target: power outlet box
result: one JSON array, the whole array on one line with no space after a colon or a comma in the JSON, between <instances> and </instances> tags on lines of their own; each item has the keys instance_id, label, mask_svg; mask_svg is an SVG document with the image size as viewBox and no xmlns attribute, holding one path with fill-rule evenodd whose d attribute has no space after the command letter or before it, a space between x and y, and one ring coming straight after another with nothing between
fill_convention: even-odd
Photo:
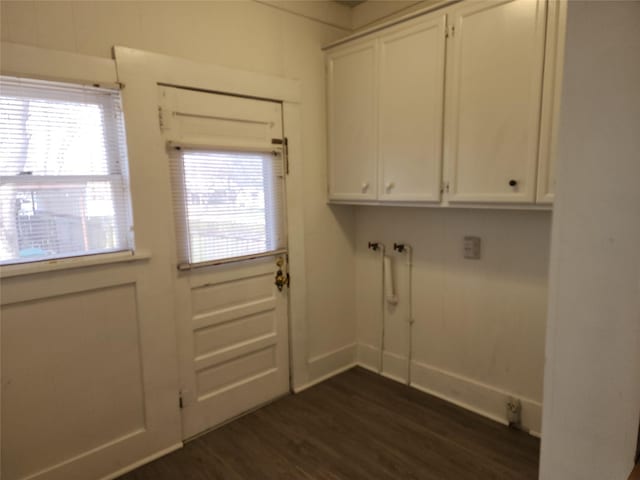
<instances>
[{"instance_id":1,"label":"power outlet box","mask_svg":"<svg viewBox=\"0 0 640 480\"><path fill-rule=\"evenodd\" d=\"M506 406L507 420L510 427L520 429L522 428L522 405L520 400L513 397L509 397L507 401Z\"/></svg>"},{"instance_id":2,"label":"power outlet box","mask_svg":"<svg viewBox=\"0 0 640 480\"><path fill-rule=\"evenodd\" d=\"M481 238L476 236L465 236L463 241L464 257L466 259L481 259Z\"/></svg>"}]
</instances>

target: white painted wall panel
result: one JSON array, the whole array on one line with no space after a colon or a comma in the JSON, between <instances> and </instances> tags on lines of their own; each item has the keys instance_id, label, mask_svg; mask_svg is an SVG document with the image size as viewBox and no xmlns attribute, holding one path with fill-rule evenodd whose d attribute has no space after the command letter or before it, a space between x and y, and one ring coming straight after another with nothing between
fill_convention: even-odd
<instances>
[{"instance_id":1,"label":"white painted wall panel","mask_svg":"<svg viewBox=\"0 0 640 480\"><path fill-rule=\"evenodd\" d=\"M2 308L2 473L9 479L23 478L73 457L104 446L125 436L143 432L146 428L136 290L133 283L12 304Z\"/></svg>"},{"instance_id":2,"label":"white painted wall panel","mask_svg":"<svg viewBox=\"0 0 640 480\"><path fill-rule=\"evenodd\" d=\"M632 468L637 438L640 404L640 217L640 135L640 61L640 2L608 2L572 1L568 3L566 44L557 165L557 183L551 255L552 265L550 280L549 327L547 334L543 434L540 478L544 480L625 480Z\"/></svg>"},{"instance_id":3,"label":"white painted wall panel","mask_svg":"<svg viewBox=\"0 0 640 480\"><path fill-rule=\"evenodd\" d=\"M318 15L321 22L256 2L41 2L8 0L0 3L0 15L2 19L1 40L110 58L112 45L122 45L229 67L299 79L302 86L301 112L303 165L291 165L304 170L305 211L305 237L307 257L307 316L310 357L322 355L352 344L355 340L355 304L354 300L355 270L353 259L353 213L350 207L333 208L326 205L326 128L323 45L349 34L348 30L328 25L324 22L345 25L350 9L329 7L319 15L317 6L306 6L300 1L293 8L296 12L311 17ZM42 22L46 17L59 18L60 22Z\"/></svg>"},{"instance_id":4,"label":"white painted wall panel","mask_svg":"<svg viewBox=\"0 0 640 480\"><path fill-rule=\"evenodd\" d=\"M354 30L367 28L386 21L391 20L397 17L408 14L416 10L430 6L439 2L441 0L376 0L374 1L367 1L360 4L353 8L351 25Z\"/></svg>"},{"instance_id":5,"label":"white painted wall panel","mask_svg":"<svg viewBox=\"0 0 640 480\"><path fill-rule=\"evenodd\" d=\"M529 428L539 433L542 394L547 286L547 272L551 214L547 212L362 207L357 210L357 243L356 247L358 339L363 353L360 357L369 367L376 368L381 324L380 293L381 284L379 256L367 249L367 241L383 241L390 251L394 242L407 242L414 247L414 336L413 340L415 385L504 421L506 394L512 394L528 401ZM396 307L387 307L385 373L406 380L408 342L407 311L408 275L405 256L395 255L393 269L399 302ZM466 234L482 238L481 260L463 259L463 238Z\"/></svg>"},{"instance_id":6,"label":"white painted wall panel","mask_svg":"<svg viewBox=\"0 0 640 480\"><path fill-rule=\"evenodd\" d=\"M305 194L304 215L306 257L308 349L310 358L329 353L354 343L356 338L355 317L355 266L353 258L354 239L355 233L352 207L327 206L327 159L324 53L318 48L348 33L314 23L297 19L286 23L288 27L281 30L284 62L283 76L300 79L302 90L301 122L302 126L302 150ZM321 369L324 374L329 372Z\"/></svg>"}]
</instances>

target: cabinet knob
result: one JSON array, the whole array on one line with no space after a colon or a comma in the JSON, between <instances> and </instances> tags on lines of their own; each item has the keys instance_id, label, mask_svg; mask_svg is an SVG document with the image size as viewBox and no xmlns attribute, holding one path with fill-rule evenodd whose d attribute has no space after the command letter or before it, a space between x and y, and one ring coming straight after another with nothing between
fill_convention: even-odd
<instances>
[{"instance_id":1,"label":"cabinet knob","mask_svg":"<svg viewBox=\"0 0 640 480\"><path fill-rule=\"evenodd\" d=\"M369 186L369 182L363 182L361 188L362 192L364 193L368 190Z\"/></svg>"},{"instance_id":2,"label":"cabinet knob","mask_svg":"<svg viewBox=\"0 0 640 480\"><path fill-rule=\"evenodd\" d=\"M395 183L393 182L387 182L385 186L386 191L389 192L395 187Z\"/></svg>"},{"instance_id":3,"label":"cabinet knob","mask_svg":"<svg viewBox=\"0 0 640 480\"><path fill-rule=\"evenodd\" d=\"M510 185L508 186L514 187L518 185L518 181L513 179L511 179L512 180L509 180L508 184Z\"/></svg>"}]
</instances>

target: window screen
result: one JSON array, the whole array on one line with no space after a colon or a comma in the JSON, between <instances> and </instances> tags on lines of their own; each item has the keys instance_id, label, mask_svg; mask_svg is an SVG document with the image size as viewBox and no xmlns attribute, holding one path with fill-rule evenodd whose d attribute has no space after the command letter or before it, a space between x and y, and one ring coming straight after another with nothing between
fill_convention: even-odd
<instances>
[{"instance_id":1,"label":"window screen","mask_svg":"<svg viewBox=\"0 0 640 480\"><path fill-rule=\"evenodd\" d=\"M284 204L284 184L282 156L275 152L263 153L181 149L172 149L171 159L178 242L178 260L180 268L276 251L285 247Z\"/></svg>"},{"instance_id":2,"label":"window screen","mask_svg":"<svg viewBox=\"0 0 640 480\"><path fill-rule=\"evenodd\" d=\"M75 85L4 77L0 78L0 265L82 255L128 250L133 248L127 170L127 157L119 91Z\"/></svg>"}]
</instances>

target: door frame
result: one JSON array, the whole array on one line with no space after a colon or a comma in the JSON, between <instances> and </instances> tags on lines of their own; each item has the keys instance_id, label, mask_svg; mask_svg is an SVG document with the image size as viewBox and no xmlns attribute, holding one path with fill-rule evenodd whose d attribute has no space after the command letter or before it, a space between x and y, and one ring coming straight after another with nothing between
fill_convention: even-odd
<instances>
[{"instance_id":1,"label":"door frame","mask_svg":"<svg viewBox=\"0 0 640 480\"><path fill-rule=\"evenodd\" d=\"M162 85L157 87L159 107L162 113L161 131L166 150L165 161L175 168L181 154L172 149L170 145L181 145L184 150L256 152L266 156L282 168L280 175L283 196L277 208L282 220L283 243L277 249L252 255L240 256L196 263L173 271L176 322L179 363L182 435L185 442L221 425L236 417L290 393L291 389L289 345L288 288L278 291L273 281L277 269L276 262L279 257L284 261L288 253L286 242L286 197L285 150L283 145L273 144L273 140L283 138L282 103ZM270 320L262 320L272 325L268 332L235 338L232 342L197 349L197 334L211 329L231 327L233 321L241 322L258 315L269 315ZM201 376L213 378L208 369L222 369L228 373L235 369L230 365L241 362L268 349L273 352L273 365L265 357L259 371L239 375L232 380L202 392L199 380ZM201 292L207 289L223 289L233 281L239 290L257 280L259 295L239 298L234 301L207 295L211 303L208 307L196 306L204 300ZM260 129L260 138L222 131L208 119L221 118L242 126L249 126L252 120L264 124L264 130ZM179 237L180 225L175 229L174 263L189 263L177 247L185 240ZM173 216L175 224L186 220L186 211ZM200 122L199 127L179 119L190 116ZM221 314L225 321L215 321Z\"/></svg>"},{"instance_id":2,"label":"door frame","mask_svg":"<svg viewBox=\"0 0 640 480\"><path fill-rule=\"evenodd\" d=\"M166 159L165 144L159 127L157 86L161 85L194 89L209 92L275 101L282 103L284 137L288 139L289 173L286 180L288 252L289 271L292 279L289 295L288 315L289 325L290 389L296 390L309 382L306 313L306 290L304 224L304 184L301 136L301 87L299 81L265 74L200 63L175 57L115 45L113 52L118 74L118 80L123 86L122 92L124 113L128 128L128 147L131 157L143 159L146 165L153 165L155 181L170 186L169 164L158 159ZM171 257L174 261L167 267L175 270L175 228L170 231L171 241ZM172 203L169 187L160 207L170 212ZM179 395L180 378L166 379L175 390L176 400ZM182 442L182 431L177 431L176 441ZM172 227L175 219L171 215ZM174 362L178 366L178 356Z\"/></svg>"}]
</instances>

